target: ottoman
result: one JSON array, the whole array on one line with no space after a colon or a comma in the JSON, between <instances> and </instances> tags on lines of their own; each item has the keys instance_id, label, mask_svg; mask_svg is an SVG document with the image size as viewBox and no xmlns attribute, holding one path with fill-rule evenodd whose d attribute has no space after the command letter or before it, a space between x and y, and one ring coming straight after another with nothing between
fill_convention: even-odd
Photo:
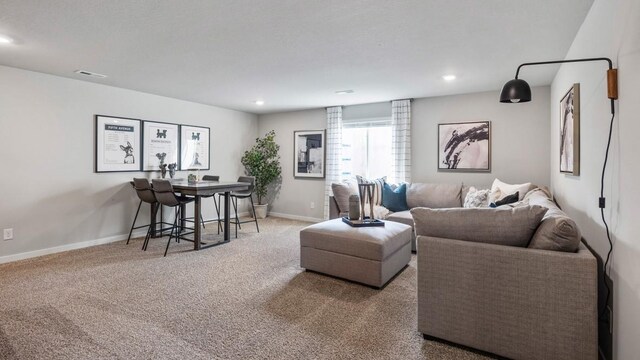
<instances>
[{"instance_id":1,"label":"ottoman","mask_svg":"<svg viewBox=\"0 0 640 360\"><path fill-rule=\"evenodd\" d=\"M383 287L386 283L409 263L411 255L411 247L412 227L404 224L393 222L385 222L385 227L352 227L344 223L338 218L309 226L300 231L300 265L305 269L353 281L379 288Z\"/></svg>"}]
</instances>

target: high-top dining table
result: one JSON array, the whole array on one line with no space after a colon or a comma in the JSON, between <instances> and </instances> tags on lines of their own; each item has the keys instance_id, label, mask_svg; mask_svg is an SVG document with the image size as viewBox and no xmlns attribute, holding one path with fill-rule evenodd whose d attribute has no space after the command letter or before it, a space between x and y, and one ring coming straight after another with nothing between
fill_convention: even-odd
<instances>
[{"instance_id":1,"label":"high-top dining table","mask_svg":"<svg viewBox=\"0 0 640 360\"><path fill-rule=\"evenodd\" d=\"M194 235L193 233L194 250L199 250L223 244L230 242L230 193L233 191L245 191L249 189L250 183L236 182L210 181L189 182L185 179L168 179L171 183L175 192L179 193L186 196L192 196L195 198L194 215ZM200 217L201 219L201 200L203 196L211 196L219 193L224 193L224 214L223 241L219 241L206 244L202 244L202 235ZM156 223L156 219L151 218L152 236L155 236ZM180 209L183 214L185 209Z\"/></svg>"}]
</instances>

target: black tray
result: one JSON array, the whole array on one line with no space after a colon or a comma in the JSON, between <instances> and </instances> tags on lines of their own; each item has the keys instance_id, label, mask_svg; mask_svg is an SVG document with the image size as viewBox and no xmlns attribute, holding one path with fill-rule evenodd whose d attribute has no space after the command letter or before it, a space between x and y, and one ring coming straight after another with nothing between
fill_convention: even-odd
<instances>
[{"instance_id":1,"label":"black tray","mask_svg":"<svg viewBox=\"0 0 640 360\"><path fill-rule=\"evenodd\" d=\"M383 221L376 219L370 220L368 216L367 218L366 216L364 220L350 220L348 217L344 216L346 217L342 217L342 221L347 224L353 227L384 227L385 225L384 221Z\"/></svg>"}]
</instances>

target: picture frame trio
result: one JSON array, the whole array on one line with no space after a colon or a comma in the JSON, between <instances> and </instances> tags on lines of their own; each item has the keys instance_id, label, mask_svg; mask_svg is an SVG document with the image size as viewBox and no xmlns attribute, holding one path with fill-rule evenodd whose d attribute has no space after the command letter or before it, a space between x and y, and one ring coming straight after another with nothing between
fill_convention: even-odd
<instances>
[{"instance_id":1,"label":"picture frame trio","mask_svg":"<svg viewBox=\"0 0 640 360\"><path fill-rule=\"evenodd\" d=\"M96 173L119 172L160 171L160 164L176 164L178 170L210 170L210 128L206 127L168 123L147 120L101 115L95 115L95 144L94 161Z\"/></svg>"}]
</instances>

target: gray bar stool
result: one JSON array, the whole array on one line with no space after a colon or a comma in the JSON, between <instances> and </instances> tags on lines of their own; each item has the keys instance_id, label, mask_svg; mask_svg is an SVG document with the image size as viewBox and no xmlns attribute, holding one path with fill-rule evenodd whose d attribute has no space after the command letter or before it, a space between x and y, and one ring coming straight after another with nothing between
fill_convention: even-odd
<instances>
[{"instance_id":1,"label":"gray bar stool","mask_svg":"<svg viewBox=\"0 0 640 360\"><path fill-rule=\"evenodd\" d=\"M142 225L137 227L135 226L140 209L143 202L151 205L152 218L155 218L157 211L160 206L155 196L150 183L146 178L134 178L133 181L134 185L133 185L137 195L140 201L132 224L130 230L126 245L129 244L132 234L133 230L142 228L147 227L147 235L146 233L144 244L146 244L151 233L151 224ZM160 224L162 225L162 221Z\"/></svg>"},{"instance_id":2,"label":"gray bar stool","mask_svg":"<svg viewBox=\"0 0 640 360\"><path fill-rule=\"evenodd\" d=\"M255 208L252 196L255 186L255 177L249 176L240 176L237 181L239 182L250 183L248 190L239 192L231 192L230 196L231 198L235 213L235 221L232 220L229 222L235 224L235 235L237 239L237 231L239 227L241 230L241 224L252 222L255 222L256 228L259 234L259 227L256 214L255 213ZM246 220L241 222L238 217L238 199L246 199L246 197L250 199L254 220Z\"/></svg>"},{"instance_id":3,"label":"gray bar stool","mask_svg":"<svg viewBox=\"0 0 640 360\"><path fill-rule=\"evenodd\" d=\"M223 232L220 216L220 202L216 200L215 194L214 194L207 196L203 196L203 198L213 197L214 205L216 211L217 217L217 219L211 220L206 221L207 222L216 221L218 224L218 235L222 230ZM208 181L219 181L220 176L214 175L204 175L201 180ZM202 218L201 219L204 225L205 222Z\"/></svg>"},{"instance_id":4,"label":"gray bar stool","mask_svg":"<svg viewBox=\"0 0 640 360\"><path fill-rule=\"evenodd\" d=\"M180 217L180 207L196 200L194 199L196 198L177 195L174 190L169 180L157 179L152 179L153 187L153 191L158 202L162 205L174 208L175 214L175 218L172 226L170 236L165 251L164 256L166 257L170 243L174 235L174 230L177 243L181 239L189 241L194 241L183 237L186 235L192 234L193 231L186 233L181 233L178 224L178 220Z\"/></svg>"}]
</instances>

